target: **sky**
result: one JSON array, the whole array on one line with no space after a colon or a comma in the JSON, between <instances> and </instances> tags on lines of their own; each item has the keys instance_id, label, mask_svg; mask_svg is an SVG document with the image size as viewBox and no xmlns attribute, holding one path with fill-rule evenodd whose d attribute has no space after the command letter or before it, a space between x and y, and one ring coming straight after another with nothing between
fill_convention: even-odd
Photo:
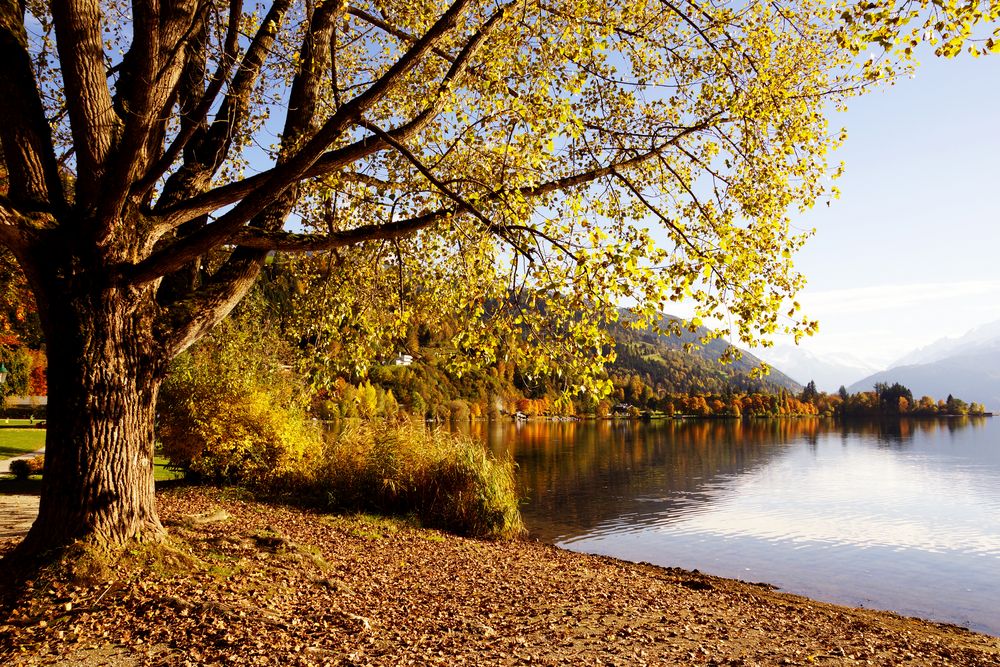
<instances>
[{"instance_id":1,"label":"sky","mask_svg":"<svg viewBox=\"0 0 1000 667\"><path fill-rule=\"evenodd\" d=\"M809 280L799 298L805 313L821 322L819 333L799 344L805 350L828 359L856 358L881 369L907 352L945 337L956 337L980 325L1000 319L1000 57L972 58L965 55L951 61L925 57L915 75L879 92L852 100L846 112L833 114L831 128L846 127L849 139L836 157L846 162L846 173L838 182L842 198L794 218L800 229L816 228L816 233L797 257L796 266Z\"/></svg>"}]
</instances>

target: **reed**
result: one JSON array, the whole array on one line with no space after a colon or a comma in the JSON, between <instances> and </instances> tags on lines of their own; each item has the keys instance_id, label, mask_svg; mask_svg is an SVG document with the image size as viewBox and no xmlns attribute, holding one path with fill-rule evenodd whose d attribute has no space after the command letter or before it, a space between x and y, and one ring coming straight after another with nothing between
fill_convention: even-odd
<instances>
[{"instance_id":1,"label":"reed","mask_svg":"<svg viewBox=\"0 0 1000 667\"><path fill-rule=\"evenodd\" d=\"M372 510L385 513L413 515L424 525L465 535L498 539L512 538L524 532L512 460L492 457L479 442L467 437L430 429L419 423L397 423L364 422L349 425L327 444L321 464L313 472L312 485L331 507L350 510Z\"/></svg>"}]
</instances>

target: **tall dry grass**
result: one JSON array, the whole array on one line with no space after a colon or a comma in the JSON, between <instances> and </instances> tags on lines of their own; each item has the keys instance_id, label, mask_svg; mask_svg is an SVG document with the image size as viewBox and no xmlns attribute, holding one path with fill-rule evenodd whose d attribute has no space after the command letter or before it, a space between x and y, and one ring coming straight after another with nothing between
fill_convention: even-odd
<instances>
[{"instance_id":1,"label":"tall dry grass","mask_svg":"<svg viewBox=\"0 0 1000 667\"><path fill-rule=\"evenodd\" d=\"M505 539L524 533L512 461L493 458L479 442L468 437L430 429L419 423L397 423L363 422L345 426L344 430L328 442L321 463L312 470L310 486L332 507L351 510L373 510L387 513L415 515L423 525L443 529L463 535Z\"/></svg>"}]
</instances>

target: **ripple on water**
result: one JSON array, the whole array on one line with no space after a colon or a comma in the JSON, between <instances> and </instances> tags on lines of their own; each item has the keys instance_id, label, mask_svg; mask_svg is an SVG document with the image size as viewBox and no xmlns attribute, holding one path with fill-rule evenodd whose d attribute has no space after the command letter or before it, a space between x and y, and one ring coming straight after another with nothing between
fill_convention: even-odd
<instances>
[{"instance_id":1,"label":"ripple on water","mask_svg":"<svg viewBox=\"0 0 1000 667\"><path fill-rule=\"evenodd\" d=\"M549 504L537 496L525 511L529 528L568 548L776 583L784 589L837 602L878 607L949 621L1000 635L1000 507L1000 421L973 428L920 427L907 438L885 440L882 435L825 427L805 441L792 438L748 442L703 440L689 445L683 428L674 426L665 440L654 427L633 430L625 446L611 432L606 443L591 436L581 453L563 445L548 458L534 455L519 461L523 477L545 473L525 467L542 462L547 470L574 471L545 485L559 495L560 502ZM600 472L590 473L595 460Z\"/></svg>"}]
</instances>

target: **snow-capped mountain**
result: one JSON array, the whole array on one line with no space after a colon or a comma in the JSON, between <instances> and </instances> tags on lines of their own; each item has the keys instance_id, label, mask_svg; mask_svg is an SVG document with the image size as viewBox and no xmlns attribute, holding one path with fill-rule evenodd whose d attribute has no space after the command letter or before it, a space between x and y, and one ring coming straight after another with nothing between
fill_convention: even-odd
<instances>
[{"instance_id":1,"label":"snow-capped mountain","mask_svg":"<svg viewBox=\"0 0 1000 667\"><path fill-rule=\"evenodd\" d=\"M1000 348L1000 320L973 329L961 336L954 338L942 338L927 346L913 350L892 363L890 367L932 363L951 356L967 354L973 351L983 351L992 348Z\"/></svg>"},{"instance_id":2,"label":"snow-capped mountain","mask_svg":"<svg viewBox=\"0 0 1000 667\"><path fill-rule=\"evenodd\" d=\"M791 345L776 345L771 348L755 348L754 353L769 364L777 368L796 381L803 385L813 380L820 391L835 392L841 385L846 386L878 370L875 366L851 355L827 355L821 356L797 346Z\"/></svg>"}]
</instances>

